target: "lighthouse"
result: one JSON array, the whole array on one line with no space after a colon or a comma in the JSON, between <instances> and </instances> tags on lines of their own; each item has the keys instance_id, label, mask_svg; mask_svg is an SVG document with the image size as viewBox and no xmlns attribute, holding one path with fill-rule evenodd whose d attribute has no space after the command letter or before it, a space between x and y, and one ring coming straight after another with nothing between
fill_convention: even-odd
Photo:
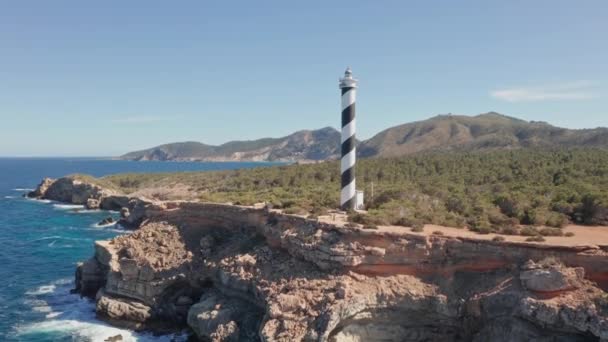
<instances>
[{"instance_id":1,"label":"lighthouse","mask_svg":"<svg viewBox=\"0 0 608 342\"><path fill-rule=\"evenodd\" d=\"M341 90L341 172L341 188L340 205L341 209L346 211L351 210L358 209L357 200L357 195L355 177L356 149L356 142L355 133L356 129L355 112L355 105L357 84L357 80L353 78L352 71L349 66L345 72L344 77L340 79L339 86Z\"/></svg>"}]
</instances>

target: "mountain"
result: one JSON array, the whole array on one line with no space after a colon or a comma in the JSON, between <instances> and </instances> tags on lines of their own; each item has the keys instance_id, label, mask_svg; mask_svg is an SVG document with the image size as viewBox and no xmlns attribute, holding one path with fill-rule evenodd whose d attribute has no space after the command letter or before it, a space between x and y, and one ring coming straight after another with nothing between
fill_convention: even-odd
<instances>
[{"instance_id":1,"label":"mountain","mask_svg":"<svg viewBox=\"0 0 608 342\"><path fill-rule=\"evenodd\" d=\"M608 128L582 129L568 129L553 126L545 122L527 121L492 112L475 116L455 115L439 115L426 120L391 127L358 144L358 156L363 157L393 157L426 151L443 151L450 150L469 151L493 149L511 149L532 147L541 148L564 147L599 147L608 148ZM281 138L266 138L249 141L233 141L217 146L208 145L197 142L186 142L167 144L144 150L128 153L119 158L130 160L226 161L293 161L338 159L340 154L340 132L330 127L317 130L303 130Z\"/></svg>"},{"instance_id":2,"label":"mountain","mask_svg":"<svg viewBox=\"0 0 608 342\"><path fill-rule=\"evenodd\" d=\"M288 161L337 159L340 153L340 132L330 127L317 130L302 130L281 138L266 138L248 141L233 141L217 146L209 145L197 142L181 142L162 145L148 149L128 153L120 157L120 159L141 161L148 160L165 161L169 160L180 161Z\"/></svg>"},{"instance_id":3,"label":"mountain","mask_svg":"<svg viewBox=\"0 0 608 342\"><path fill-rule=\"evenodd\" d=\"M360 157L395 157L423 151L444 150L463 150L510 149L532 147L540 148L563 147L608 147L608 128L584 129L576 130L556 127L544 122L527 121L492 112L475 116L453 115L439 115L423 121L409 123L389 128L360 144L358 148Z\"/></svg>"}]
</instances>

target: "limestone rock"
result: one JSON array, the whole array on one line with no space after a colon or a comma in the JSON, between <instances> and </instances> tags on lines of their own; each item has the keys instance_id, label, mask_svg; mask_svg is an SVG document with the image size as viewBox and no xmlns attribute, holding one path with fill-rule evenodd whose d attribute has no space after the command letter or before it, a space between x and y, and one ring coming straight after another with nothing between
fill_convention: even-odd
<instances>
[{"instance_id":1,"label":"limestone rock","mask_svg":"<svg viewBox=\"0 0 608 342\"><path fill-rule=\"evenodd\" d=\"M35 190L28 193L26 197L35 198L42 198L46 193L48 189L48 188L56 181L50 178L44 178L41 183L37 186Z\"/></svg>"},{"instance_id":2,"label":"limestone rock","mask_svg":"<svg viewBox=\"0 0 608 342\"><path fill-rule=\"evenodd\" d=\"M106 210L112 210L116 211L120 210L125 207L127 207L130 200L131 199L127 196L116 194L112 194L114 195L105 196L101 198L100 203L100 208Z\"/></svg>"},{"instance_id":3,"label":"limestone rock","mask_svg":"<svg viewBox=\"0 0 608 342\"><path fill-rule=\"evenodd\" d=\"M86 201L85 207L88 209L92 210L99 209L100 204L100 200L95 198L88 198Z\"/></svg>"},{"instance_id":4,"label":"limestone rock","mask_svg":"<svg viewBox=\"0 0 608 342\"><path fill-rule=\"evenodd\" d=\"M102 291L97 295L96 312L113 320L121 320L129 322L143 323L152 317L152 311L150 307L140 302L123 298L116 298Z\"/></svg>"},{"instance_id":5,"label":"limestone rock","mask_svg":"<svg viewBox=\"0 0 608 342\"><path fill-rule=\"evenodd\" d=\"M554 265L543 267L537 267L537 265L527 265L528 269L521 272L520 276L523 286L529 290L537 292L552 292L573 290L581 286L581 284L584 278L584 269L579 267L575 268L570 268L558 265Z\"/></svg>"},{"instance_id":6,"label":"limestone rock","mask_svg":"<svg viewBox=\"0 0 608 342\"><path fill-rule=\"evenodd\" d=\"M105 275L102 267L94 257L82 263L79 263L76 270L75 281L75 290L83 296L94 297L98 290L104 285L105 279Z\"/></svg>"},{"instance_id":7,"label":"limestone rock","mask_svg":"<svg viewBox=\"0 0 608 342\"><path fill-rule=\"evenodd\" d=\"M123 339L122 335L118 334L119 335L116 335L109 337L104 340L104 342L115 342L122 341Z\"/></svg>"},{"instance_id":8,"label":"limestone rock","mask_svg":"<svg viewBox=\"0 0 608 342\"><path fill-rule=\"evenodd\" d=\"M193 305L188 312L188 324L194 331L199 338L214 341L238 341L239 328L234 320L238 313L237 308L229 302L224 299L218 294L213 293L207 295L198 303Z\"/></svg>"},{"instance_id":9,"label":"limestone rock","mask_svg":"<svg viewBox=\"0 0 608 342\"><path fill-rule=\"evenodd\" d=\"M130 214L129 209L126 207L122 207L120 210L120 217L124 219L126 219Z\"/></svg>"},{"instance_id":10,"label":"limestone rock","mask_svg":"<svg viewBox=\"0 0 608 342\"><path fill-rule=\"evenodd\" d=\"M114 224L116 221L112 218L114 217L108 216L110 217L105 218L98 222L97 226L104 226Z\"/></svg>"}]
</instances>

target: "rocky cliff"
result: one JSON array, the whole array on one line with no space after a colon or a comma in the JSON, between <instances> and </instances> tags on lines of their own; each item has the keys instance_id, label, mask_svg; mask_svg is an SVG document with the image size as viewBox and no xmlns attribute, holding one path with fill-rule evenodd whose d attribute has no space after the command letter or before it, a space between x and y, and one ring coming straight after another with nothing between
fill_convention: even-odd
<instances>
[{"instance_id":1,"label":"rocky cliff","mask_svg":"<svg viewBox=\"0 0 608 342\"><path fill-rule=\"evenodd\" d=\"M52 189L68 181L47 180L32 195L54 199L77 199L82 203L88 193L104 208L124 205L125 219L138 229L131 234L96 243L94 256L77 267L76 288L84 295L94 297L98 315L113 323L137 329L163 329L186 326L201 340L226 341L258 340L269 341L608 341L608 301L601 286L608 277L608 246L564 247L415 234L404 228L403 232L390 232L326 223L263 209L197 202L152 202L126 198L91 187L72 186L72 197Z\"/></svg>"}]
</instances>

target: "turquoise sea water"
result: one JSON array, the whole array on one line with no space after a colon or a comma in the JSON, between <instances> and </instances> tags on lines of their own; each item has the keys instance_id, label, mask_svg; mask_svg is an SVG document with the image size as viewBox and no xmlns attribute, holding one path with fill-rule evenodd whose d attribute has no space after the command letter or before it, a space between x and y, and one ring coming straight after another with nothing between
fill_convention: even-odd
<instances>
[{"instance_id":1,"label":"turquoise sea water","mask_svg":"<svg viewBox=\"0 0 608 342\"><path fill-rule=\"evenodd\" d=\"M85 173L97 176L123 172L156 172L229 169L262 166L258 163L200 163L166 162L138 162L77 158L22 159L0 158L0 341L102 341L108 337L121 334L124 341L169 341L180 336L154 336L111 327L95 318L93 302L68 292L74 287L73 278L76 263L93 255L93 241L112 237L125 232L113 227L99 227L95 224L109 215L117 217L117 213L83 210L79 207L45 201L39 201L22 198L23 194L36 186L43 177L58 177L73 173Z\"/></svg>"}]
</instances>

